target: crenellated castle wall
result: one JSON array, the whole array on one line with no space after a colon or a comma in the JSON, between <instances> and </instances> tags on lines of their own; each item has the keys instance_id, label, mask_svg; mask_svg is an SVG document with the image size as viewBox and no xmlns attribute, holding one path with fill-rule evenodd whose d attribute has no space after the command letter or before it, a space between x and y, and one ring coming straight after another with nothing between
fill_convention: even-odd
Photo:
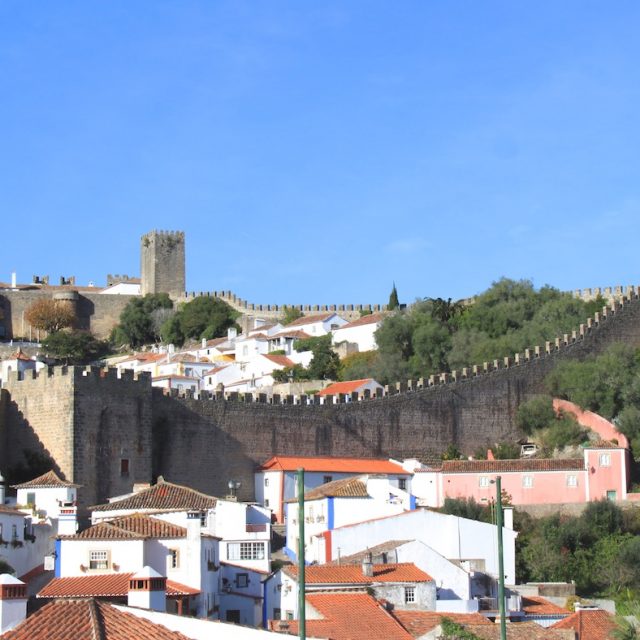
<instances>
[{"instance_id":1,"label":"crenellated castle wall","mask_svg":"<svg viewBox=\"0 0 640 640\"><path fill-rule=\"evenodd\" d=\"M241 498L252 498L254 467L273 454L418 457L443 451L452 442L467 454L478 448L519 437L514 417L519 403L541 390L543 378L559 361L597 354L616 341L640 346L640 300L635 292L631 297L607 307L569 334L514 356L419 380L401 382L386 388L386 394L329 398L321 405L319 397L248 394L164 396L161 390L152 388L148 376L93 368L58 368L19 380L15 375L6 382L0 402L1 470L13 466L25 447L49 454L64 476L84 485L83 499L85 506L130 490L134 482L147 482L157 475L223 496L230 479L242 481ZM121 460L128 460L128 474L122 475Z\"/></svg>"}]
</instances>

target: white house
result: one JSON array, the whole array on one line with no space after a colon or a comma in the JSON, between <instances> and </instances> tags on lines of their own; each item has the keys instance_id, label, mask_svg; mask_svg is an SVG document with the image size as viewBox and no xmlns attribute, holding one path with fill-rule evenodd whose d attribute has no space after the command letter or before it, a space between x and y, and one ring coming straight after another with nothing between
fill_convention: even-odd
<instances>
[{"instance_id":1,"label":"white house","mask_svg":"<svg viewBox=\"0 0 640 640\"><path fill-rule=\"evenodd\" d=\"M74 534L77 530L77 491L79 485L63 480L52 470L32 480L13 486L17 491L17 503L31 515L32 523L47 522L52 525L54 532L61 535Z\"/></svg>"},{"instance_id":2,"label":"white house","mask_svg":"<svg viewBox=\"0 0 640 640\"><path fill-rule=\"evenodd\" d=\"M415 501L409 493L400 489L386 476L362 475L333 481L322 485L305 493L304 515L305 527L305 560L309 562L324 562L328 560L325 550L315 542L319 539L324 540L325 535L330 539L333 530L353 523L357 523L370 519L400 514L415 507ZM298 517L298 505L296 499L286 502L286 542L285 553L292 559L297 559L299 534Z\"/></svg>"},{"instance_id":3,"label":"white house","mask_svg":"<svg viewBox=\"0 0 640 640\"><path fill-rule=\"evenodd\" d=\"M220 538L220 561L230 562L261 571L268 571L270 567L271 511L258 505L240 502L233 499L221 499L201 493L188 487L171 483L159 476L157 484L142 489L132 494L112 498L110 502L93 507L92 520L93 524L136 513L145 513L182 526L185 516L194 512L200 513L200 524L202 532Z\"/></svg>"},{"instance_id":4,"label":"white house","mask_svg":"<svg viewBox=\"0 0 640 640\"><path fill-rule=\"evenodd\" d=\"M228 562L221 562L221 569L220 610L219 615L221 620L245 625L256 626L264 625L266 614L264 603L264 582L271 573L264 571L259 571Z\"/></svg>"},{"instance_id":5,"label":"white house","mask_svg":"<svg viewBox=\"0 0 640 640\"><path fill-rule=\"evenodd\" d=\"M497 531L494 525L421 508L386 517L373 517L334 528L314 535L308 559L315 559L320 562L329 562L343 555L350 555L361 551L365 548L385 543L391 540L418 540L449 560L494 577L498 575ZM512 527L512 511L505 508L505 524L503 534L505 580L507 584L515 584L515 542L517 534Z\"/></svg>"},{"instance_id":6,"label":"white house","mask_svg":"<svg viewBox=\"0 0 640 640\"><path fill-rule=\"evenodd\" d=\"M401 490L411 493L411 473L397 462L387 459L379 459L332 457L273 456L262 464L255 473L255 496L258 503L272 510L278 523L284 521L284 502L297 496L297 470L301 468L305 469L304 480L304 488L305 492L316 488L323 484L365 474L385 475L394 486Z\"/></svg>"},{"instance_id":7,"label":"white house","mask_svg":"<svg viewBox=\"0 0 640 640\"><path fill-rule=\"evenodd\" d=\"M332 383L322 390L317 394L326 400L329 396L333 396L334 402L338 402L341 395L344 396L347 401L351 401L352 394L358 394L359 397L367 393L372 397L378 392L384 392L384 387L372 378L361 379Z\"/></svg>"},{"instance_id":8,"label":"white house","mask_svg":"<svg viewBox=\"0 0 640 640\"><path fill-rule=\"evenodd\" d=\"M123 281L112 284L101 290L97 293L103 294L116 295L140 295L141 291L141 284L139 279L131 279L125 282Z\"/></svg>"},{"instance_id":9,"label":"white house","mask_svg":"<svg viewBox=\"0 0 640 640\"><path fill-rule=\"evenodd\" d=\"M302 331L307 334L314 337L325 335L340 328L348 322L333 311L326 313L304 316L288 324L283 328L287 331L293 330Z\"/></svg>"},{"instance_id":10,"label":"white house","mask_svg":"<svg viewBox=\"0 0 640 640\"><path fill-rule=\"evenodd\" d=\"M22 376L27 371L39 371L46 366L43 362L39 361L35 358L32 358L23 353L20 347L15 353L0 362L0 380L7 380L9 372L18 372L18 375Z\"/></svg>"},{"instance_id":11,"label":"white house","mask_svg":"<svg viewBox=\"0 0 640 640\"><path fill-rule=\"evenodd\" d=\"M352 344L356 344L358 352L368 351L377 349L377 345L375 339L375 333L382 323L385 316L381 312L364 316L352 322L345 324L333 331L332 342L335 345L345 342Z\"/></svg>"},{"instance_id":12,"label":"white house","mask_svg":"<svg viewBox=\"0 0 640 640\"><path fill-rule=\"evenodd\" d=\"M199 616L209 617L215 614L219 605L219 570L220 566L219 539L203 530L200 510L173 515L183 526L138 512L96 524L80 533L70 536L59 536L56 542L55 578L39 593L39 597L96 597L104 594L106 589L112 597L125 596L129 578L147 566L167 578L176 593L174 610L180 611L186 599L188 610Z\"/></svg>"},{"instance_id":13,"label":"white house","mask_svg":"<svg viewBox=\"0 0 640 640\"><path fill-rule=\"evenodd\" d=\"M436 602L436 586L432 577L411 563L378 565L372 564L370 558L366 558L361 565L312 565L305 568L305 588L308 595L317 592L339 592L368 589L376 598L385 600L395 607L413 610L435 610ZM286 566L281 569L280 610L282 619L295 619L299 618L298 599L299 586L297 566Z\"/></svg>"}]
</instances>

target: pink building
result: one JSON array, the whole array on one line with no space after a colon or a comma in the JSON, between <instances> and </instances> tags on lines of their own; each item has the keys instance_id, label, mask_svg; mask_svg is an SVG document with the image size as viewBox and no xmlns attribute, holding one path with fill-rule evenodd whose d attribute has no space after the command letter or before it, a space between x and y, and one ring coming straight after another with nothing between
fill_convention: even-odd
<instances>
[{"instance_id":1,"label":"pink building","mask_svg":"<svg viewBox=\"0 0 640 640\"><path fill-rule=\"evenodd\" d=\"M459 460L443 461L440 468L416 469L411 490L418 499L418 504L434 507L442 506L446 498L473 498L479 502L489 502L495 498L495 476L500 475L502 479L502 488L509 495L513 505L577 503L606 498L612 500L627 500L630 456L626 437L615 429L614 425L594 413L582 410L571 402L554 400L555 409L575 414L579 423L597 433L601 439L585 448L581 459L538 459L534 458L510 460Z\"/></svg>"}]
</instances>

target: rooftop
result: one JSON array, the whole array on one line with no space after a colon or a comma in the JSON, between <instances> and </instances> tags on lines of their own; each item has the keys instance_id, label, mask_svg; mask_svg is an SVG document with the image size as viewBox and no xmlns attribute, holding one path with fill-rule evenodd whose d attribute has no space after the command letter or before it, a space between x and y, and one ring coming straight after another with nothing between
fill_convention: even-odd
<instances>
[{"instance_id":1,"label":"rooftop","mask_svg":"<svg viewBox=\"0 0 640 640\"><path fill-rule=\"evenodd\" d=\"M538 596L522 596L522 608L528 615L552 615L561 614L568 615L570 614L569 610L554 604L545 598Z\"/></svg>"},{"instance_id":2,"label":"rooftop","mask_svg":"<svg viewBox=\"0 0 640 640\"><path fill-rule=\"evenodd\" d=\"M340 330L352 328L360 326L382 322L385 318L385 314L379 313L372 313L361 317L356 320L342 326Z\"/></svg>"},{"instance_id":3,"label":"rooftop","mask_svg":"<svg viewBox=\"0 0 640 640\"><path fill-rule=\"evenodd\" d=\"M150 539L174 539L186 537L187 532L186 528L155 518L139 513L128 516L124 516L108 522L101 522L77 534L61 537L67 540L84 540L88 539L105 540Z\"/></svg>"},{"instance_id":4,"label":"rooftop","mask_svg":"<svg viewBox=\"0 0 640 640\"><path fill-rule=\"evenodd\" d=\"M442 471L446 473L457 473L461 472L476 473L488 473L534 471L571 471L584 470L584 459L543 459L531 458L529 459L495 460L448 460L442 462Z\"/></svg>"},{"instance_id":5,"label":"rooftop","mask_svg":"<svg viewBox=\"0 0 640 640\"><path fill-rule=\"evenodd\" d=\"M385 638L385 640L412 640L412 636L371 596L364 593L327 593L323 594L309 594L306 598L307 603L322 615L325 619L306 619L307 637L326 638L333 640L370 640L374 638ZM298 633L298 621L270 621L269 628L274 631L284 631L294 635Z\"/></svg>"},{"instance_id":6,"label":"rooftop","mask_svg":"<svg viewBox=\"0 0 640 640\"><path fill-rule=\"evenodd\" d=\"M132 572L126 573L116 573L58 578L54 578L37 594L37 598L79 598L102 597L125 597L129 590L129 581L136 574ZM200 591L191 587L167 579L166 585L168 597L175 597L197 595Z\"/></svg>"},{"instance_id":7,"label":"rooftop","mask_svg":"<svg viewBox=\"0 0 640 640\"><path fill-rule=\"evenodd\" d=\"M332 565L341 564L360 564L369 553L374 558L379 555L393 550L412 541L410 540L390 540L383 543L369 547L368 548L353 554L345 556L341 556L339 560L335 560L328 563Z\"/></svg>"},{"instance_id":8,"label":"rooftop","mask_svg":"<svg viewBox=\"0 0 640 640\"><path fill-rule=\"evenodd\" d=\"M165 510L175 511L186 510L200 510L214 508L218 499L185 486L166 482L161 475L156 484L139 492L125 498L92 507L93 510L99 512L129 510L133 511L148 510L160 511Z\"/></svg>"},{"instance_id":9,"label":"rooftop","mask_svg":"<svg viewBox=\"0 0 640 640\"><path fill-rule=\"evenodd\" d=\"M432 577L411 563L400 563L396 564L373 565L373 577L363 575L360 565L311 565L305 568L305 578L306 584L326 585L333 584L350 584L365 585L382 582L402 582L407 583L428 582L432 581ZM298 567L294 565L283 566L283 572L295 579L298 574Z\"/></svg>"},{"instance_id":10,"label":"rooftop","mask_svg":"<svg viewBox=\"0 0 640 640\"><path fill-rule=\"evenodd\" d=\"M284 326L288 328L305 325L318 322L322 322L338 314L334 312L328 312L326 313L303 316Z\"/></svg>"},{"instance_id":11,"label":"rooftop","mask_svg":"<svg viewBox=\"0 0 640 640\"><path fill-rule=\"evenodd\" d=\"M170 631L165 627L120 611L107 603L91 600L55 600L30 616L16 627L2 635L2 640L80 640L84 639L99 640L189 640L186 636L177 632Z\"/></svg>"},{"instance_id":12,"label":"rooftop","mask_svg":"<svg viewBox=\"0 0 640 640\"><path fill-rule=\"evenodd\" d=\"M387 459L376 459L341 457L323 457L317 456L313 457L291 456L274 456L266 461L259 467L260 471L278 470L283 471L294 471L302 467L308 472L322 472L355 473L362 474L366 473L404 475L411 475L398 464Z\"/></svg>"},{"instance_id":13,"label":"rooftop","mask_svg":"<svg viewBox=\"0 0 640 640\"><path fill-rule=\"evenodd\" d=\"M519 622L507 624L507 640L576 640L574 633L563 630L543 627L534 622ZM472 633L480 640L500 640L500 624L495 624L486 625L484 624L471 624L463 623L464 629ZM599 636L599 640L604 640L605 636ZM580 640L584 640L581 635Z\"/></svg>"},{"instance_id":14,"label":"rooftop","mask_svg":"<svg viewBox=\"0 0 640 640\"><path fill-rule=\"evenodd\" d=\"M52 469L34 479L17 485L13 485L13 488L19 489L34 488L77 488L81 486L61 479Z\"/></svg>"},{"instance_id":15,"label":"rooftop","mask_svg":"<svg viewBox=\"0 0 640 640\"><path fill-rule=\"evenodd\" d=\"M349 477L343 479L332 481L310 490L304 494L305 500L315 500L330 497L347 497L351 498L356 497L366 498L370 497L367 490L366 484L360 477ZM297 497L286 501L287 502L297 502Z\"/></svg>"},{"instance_id":16,"label":"rooftop","mask_svg":"<svg viewBox=\"0 0 640 640\"><path fill-rule=\"evenodd\" d=\"M447 618L458 624L482 624L489 625L493 624L486 618L478 613L469 614L441 613L430 611L402 610L394 609L392 614L399 622L414 638L418 638L431 631L437 627L441 622L442 618Z\"/></svg>"},{"instance_id":17,"label":"rooftop","mask_svg":"<svg viewBox=\"0 0 640 640\"><path fill-rule=\"evenodd\" d=\"M570 629L579 633L579 640L603 640L614 637L612 633L616 626L613 616L607 612L601 609L582 609L552 625L551 629Z\"/></svg>"},{"instance_id":18,"label":"rooftop","mask_svg":"<svg viewBox=\"0 0 640 640\"><path fill-rule=\"evenodd\" d=\"M334 395L343 394L349 394L357 391L362 387L368 384L373 383L378 384L375 380L371 378L363 379L332 383L317 394L320 396Z\"/></svg>"}]
</instances>

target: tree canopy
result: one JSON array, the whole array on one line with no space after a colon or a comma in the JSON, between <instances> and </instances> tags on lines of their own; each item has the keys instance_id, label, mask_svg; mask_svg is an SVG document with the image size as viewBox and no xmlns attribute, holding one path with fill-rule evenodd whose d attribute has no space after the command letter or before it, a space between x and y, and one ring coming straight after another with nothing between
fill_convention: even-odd
<instances>
[{"instance_id":1,"label":"tree canopy","mask_svg":"<svg viewBox=\"0 0 640 640\"><path fill-rule=\"evenodd\" d=\"M219 298L201 296L185 304L181 305L175 314L164 323L161 330L163 341L181 345L188 339L211 339L225 335L228 329L234 326L239 313Z\"/></svg>"},{"instance_id":2,"label":"tree canopy","mask_svg":"<svg viewBox=\"0 0 640 640\"><path fill-rule=\"evenodd\" d=\"M57 359L64 361L65 364L78 365L88 364L96 361L103 357L110 351L109 342L98 340L88 332L71 332L61 331L56 333L51 334L43 341L42 346L47 354Z\"/></svg>"},{"instance_id":3,"label":"tree canopy","mask_svg":"<svg viewBox=\"0 0 640 640\"><path fill-rule=\"evenodd\" d=\"M137 347L158 341L161 337L155 314L160 310L173 310L173 303L166 292L157 294L148 294L142 297L137 297L130 300L121 313L119 323L112 332L111 340L116 346L125 344L132 347Z\"/></svg>"},{"instance_id":4,"label":"tree canopy","mask_svg":"<svg viewBox=\"0 0 640 640\"><path fill-rule=\"evenodd\" d=\"M50 333L54 333L68 327L72 326L75 320L75 313L72 307L65 301L49 299L39 299L32 303L25 312L25 318L32 327Z\"/></svg>"}]
</instances>

